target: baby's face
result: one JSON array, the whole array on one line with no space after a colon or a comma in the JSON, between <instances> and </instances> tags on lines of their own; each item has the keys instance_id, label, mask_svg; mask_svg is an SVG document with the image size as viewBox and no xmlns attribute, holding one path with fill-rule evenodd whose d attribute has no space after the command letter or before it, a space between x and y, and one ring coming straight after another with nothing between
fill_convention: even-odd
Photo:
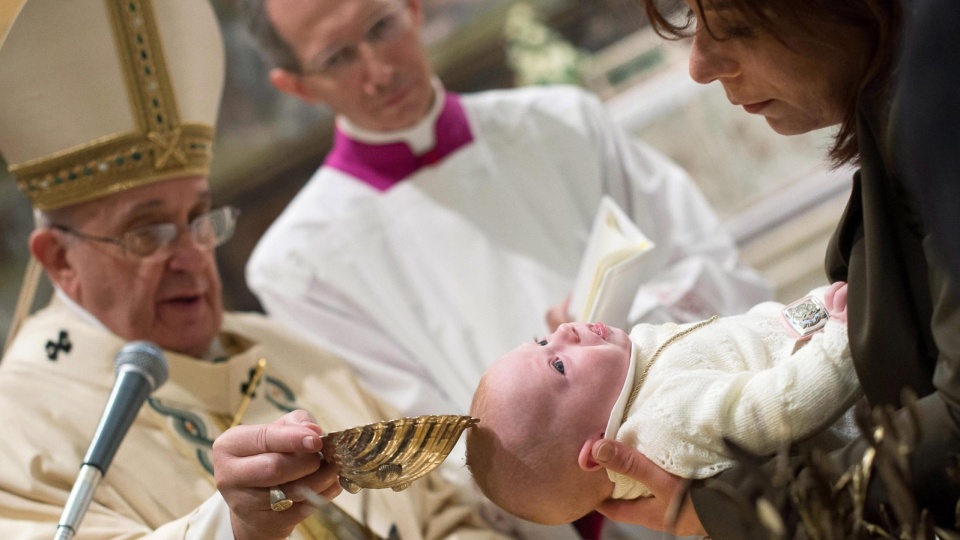
<instances>
[{"instance_id":1,"label":"baby's face","mask_svg":"<svg viewBox=\"0 0 960 540\"><path fill-rule=\"evenodd\" d=\"M536 343L525 343L494 362L486 375L492 378L492 386L498 394L509 397L507 403L515 413L531 414L534 421L545 427L553 423L566 426L566 432L579 436L582 432L603 431L610 413L626 377L630 360L631 342L628 335L620 329L608 327L602 323L574 323L561 325L557 331Z\"/></svg>"}]
</instances>

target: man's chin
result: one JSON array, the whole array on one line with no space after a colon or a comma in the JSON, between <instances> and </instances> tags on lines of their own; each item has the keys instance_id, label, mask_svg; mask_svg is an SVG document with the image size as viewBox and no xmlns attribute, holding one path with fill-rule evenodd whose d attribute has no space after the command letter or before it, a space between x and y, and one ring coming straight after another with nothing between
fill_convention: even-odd
<instances>
[{"instance_id":1,"label":"man's chin","mask_svg":"<svg viewBox=\"0 0 960 540\"><path fill-rule=\"evenodd\" d=\"M169 339L159 340L157 342L163 349L168 351L198 359L204 359L207 355L211 347L213 341L213 337L200 339L191 339L186 336L177 336L179 337Z\"/></svg>"},{"instance_id":2,"label":"man's chin","mask_svg":"<svg viewBox=\"0 0 960 540\"><path fill-rule=\"evenodd\" d=\"M197 322L193 324L169 328L156 335L156 343L165 350L192 357L201 359L206 357L218 332L219 325L211 322Z\"/></svg>"}]
</instances>

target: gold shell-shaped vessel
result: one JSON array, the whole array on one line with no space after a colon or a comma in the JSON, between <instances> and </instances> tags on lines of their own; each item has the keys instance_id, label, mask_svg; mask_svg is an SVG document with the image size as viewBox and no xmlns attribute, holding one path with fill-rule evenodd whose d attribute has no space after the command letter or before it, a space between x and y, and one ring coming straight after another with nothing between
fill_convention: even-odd
<instances>
[{"instance_id":1,"label":"gold shell-shaped vessel","mask_svg":"<svg viewBox=\"0 0 960 540\"><path fill-rule=\"evenodd\" d=\"M362 488L373 489L390 488L398 492L407 488L410 483L436 469L449 454L464 430L477 424L479 420L469 416L445 415L431 415L380 422L327 434L322 437L324 458L337 467L341 485L347 492L358 493Z\"/></svg>"}]
</instances>

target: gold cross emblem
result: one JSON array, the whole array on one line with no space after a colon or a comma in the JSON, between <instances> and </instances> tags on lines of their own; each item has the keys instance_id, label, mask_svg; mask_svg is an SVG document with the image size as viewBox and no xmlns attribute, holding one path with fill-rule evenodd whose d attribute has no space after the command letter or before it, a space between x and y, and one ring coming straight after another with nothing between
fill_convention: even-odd
<instances>
[{"instance_id":1,"label":"gold cross emblem","mask_svg":"<svg viewBox=\"0 0 960 540\"><path fill-rule=\"evenodd\" d=\"M180 165L187 165L187 158L180 144L180 139L182 132L180 128L176 128L166 133L162 134L155 131L148 133L148 137L154 144L156 149L155 158L155 165L156 169L161 170L167 166L168 162L175 161Z\"/></svg>"}]
</instances>

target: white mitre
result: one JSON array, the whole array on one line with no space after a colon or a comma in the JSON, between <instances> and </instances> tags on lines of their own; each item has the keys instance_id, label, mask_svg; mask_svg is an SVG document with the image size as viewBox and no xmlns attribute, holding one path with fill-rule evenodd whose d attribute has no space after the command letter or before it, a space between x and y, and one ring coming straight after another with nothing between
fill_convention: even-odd
<instances>
[{"instance_id":1,"label":"white mitre","mask_svg":"<svg viewBox=\"0 0 960 540\"><path fill-rule=\"evenodd\" d=\"M206 0L29 0L4 3L0 10L0 39L7 30L0 52L0 150L19 186L39 211L72 205L149 183L188 176L207 176L225 69L223 43L215 13Z\"/></svg>"}]
</instances>

